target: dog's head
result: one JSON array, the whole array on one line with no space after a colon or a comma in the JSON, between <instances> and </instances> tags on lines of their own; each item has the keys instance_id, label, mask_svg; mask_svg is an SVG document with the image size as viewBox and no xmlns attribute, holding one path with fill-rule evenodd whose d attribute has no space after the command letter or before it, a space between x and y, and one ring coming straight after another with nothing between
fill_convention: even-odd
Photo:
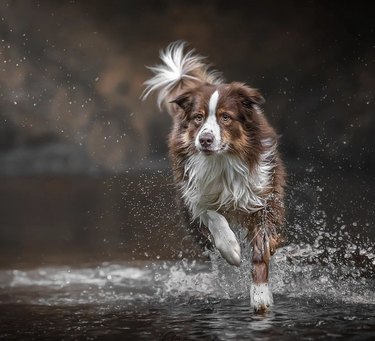
<instances>
[{"instance_id":1,"label":"dog's head","mask_svg":"<svg viewBox=\"0 0 375 341\"><path fill-rule=\"evenodd\" d=\"M181 94L172 102L178 106L177 113L180 129L180 142L189 149L190 153L195 153L200 152L208 155L226 153L231 153L240 155L251 150L259 149L260 141L259 132L263 115L261 113L258 106L264 103L264 99L261 94L257 90L240 83L229 83L231 84L210 85L206 84L189 90Z\"/></svg>"}]
</instances>

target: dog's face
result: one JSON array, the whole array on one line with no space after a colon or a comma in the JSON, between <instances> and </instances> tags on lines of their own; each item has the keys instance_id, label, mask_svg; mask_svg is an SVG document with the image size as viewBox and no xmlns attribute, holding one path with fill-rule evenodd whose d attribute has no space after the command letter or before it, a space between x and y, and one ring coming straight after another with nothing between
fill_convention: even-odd
<instances>
[{"instance_id":1,"label":"dog's face","mask_svg":"<svg viewBox=\"0 0 375 341\"><path fill-rule=\"evenodd\" d=\"M203 85L197 88L194 88L182 94L172 102L181 107L181 114L179 115L182 136L181 137L183 144L189 148L191 152L201 152L207 155L229 152L229 153L240 154L246 149L250 148L256 141L257 137L258 121L256 111L256 106L263 103L264 99L257 90L248 87L240 83L229 83L231 84L209 85Z\"/></svg>"}]
</instances>

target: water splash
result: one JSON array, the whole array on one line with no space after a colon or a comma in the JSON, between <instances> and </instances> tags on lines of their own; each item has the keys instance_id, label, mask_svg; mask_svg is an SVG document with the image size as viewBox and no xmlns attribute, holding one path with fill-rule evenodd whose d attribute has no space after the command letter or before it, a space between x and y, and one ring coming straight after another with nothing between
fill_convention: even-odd
<instances>
[{"instance_id":1,"label":"water splash","mask_svg":"<svg viewBox=\"0 0 375 341\"><path fill-rule=\"evenodd\" d=\"M35 304L82 304L97 303L130 305L135 304L141 300L165 302L172 300L181 301L227 299L247 299L249 295L250 273L249 248L242 242L244 258L240 268L228 265L217 252L211 253L211 262L202 262L183 260L176 262L137 262L118 264L103 263L95 267L70 268L66 267L45 267L29 270L12 270L0 272L0 286L3 290L2 302L6 301L6 291L11 291L13 295L18 293L19 300ZM342 301L350 303L366 303L375 304L374 260L375 256L372 245L359 245L349 242L328 248L321 243L324 232L320 231L314 244L291 244L279 249L274 256L271 266L271 285L275 294L295 298L304 298L320 301ZM29 290L33 292L32 298L24 293ZM338 236L324 235L325 238L335 238Z\"/></svg>"},{"instance_id":2,"label":"water splash","mask_svg":"<svg viewBox=\"0 0 375 341\"><path fill-rule=\"evenodd\" d=\"M251 251L245 237L246 232L240 229L234 229L240 242L242 253L241 267L237 268L227 264L217 251L209 253L210 261L205 262L186 260L164 262L159 261L126 262L117 264L103 263L92 266L70 267L43 267L27 270L6 270L0 271L1 302L12 302L17 296L17 302L52 305L88 304L93 303L126 306L136 305L141 302L185 302L236 299L249 299L251 272ZM277 295L293 299L305 299L317 302L338 302L375 304L375 244L364 237L367 233L360 233L364 229L368 229L370 225L360 226L356 221L348 225L338 214L333 223L329 223L331 216L319 207L320 197L315 198L316 205L312 208L297 195L309 192L305 183L294 187L301 193L292 193L291 197L295 199L293 214L293 221L288 225L289 244L277 250L272 259L270 281L277 305Z\"/></svg>"}]
</instances>

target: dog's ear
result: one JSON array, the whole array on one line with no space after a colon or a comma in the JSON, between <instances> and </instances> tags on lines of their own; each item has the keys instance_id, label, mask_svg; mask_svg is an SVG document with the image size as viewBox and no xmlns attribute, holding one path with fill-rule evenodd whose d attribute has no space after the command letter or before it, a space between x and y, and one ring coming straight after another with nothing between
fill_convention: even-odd
<instances>
[{"instance_id":1,"label":"dog's ear","mask_svg":"<svg viewBox=\"0 0 375 341\"><path fill-rule=\"evenodd\" d=\"M246 109L251 109L256 105L261 105L265 103L265 99L264 98L258 90L250 87L242 83L236 83L236 82L231 84L232 90L232 92L236 93L239 99L240 104Z\"/></svg>"},{"instance_id":2,"label":"dog's ear","mask_svg":"<svg viewBox=\"0 0 375 341\"><path fill-rule=\"evenodd\" d=\"M175 99L170 102L170 103L174 103L178 105L181 109L183 109L185 113L189 112L191 110L192 106L192 97L191 93L187 92L180 95Z\"/></svg>"}]
</instances>

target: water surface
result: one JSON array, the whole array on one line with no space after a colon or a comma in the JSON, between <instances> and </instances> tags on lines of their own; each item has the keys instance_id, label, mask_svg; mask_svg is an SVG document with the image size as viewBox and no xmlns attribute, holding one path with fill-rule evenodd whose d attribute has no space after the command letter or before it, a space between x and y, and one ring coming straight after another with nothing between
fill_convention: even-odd
<instances>
[{"instance_id":1,"label":"water surface","mask_svg":"<svg viewBox=\"0 0 375 341\"><path fill-rule=\"evenodd\" d=\"M334 261L331 266L326 264L324 250L317 245L300 245L292 244L277 251L272 264L272 283L275 304L270 312L263 315L256 315L250 310L249 303L250 267L244 256L240 269L229 266L216 254L211 255L212 261L148 261L88 264L74 267L66 266L53 266L19 270L4 270L0 272L1 293L0 298L1 339L94 339L196 340L247 340L251 339L288 340L294 337L298 339L372 339L375 335L375 283L373 274L375 259L371 246L362 249L358 247L347 256L345 265ZM337 252L331 250L333 261Z\"/></svg>"},{"instance_id":2,"label":"water surface","mask_svg":"<svg viewBox=\"0 0 375 341\"><path fill-rule=\"evenodd\" d=\"M231 267L215 252L199 259L191 253L193 245L187 238L186 232L177 222L174 209L165 212L165 207L173 208L173 192L162 174L156 173L129 174L111 179L51 178L44 179L3 179L0 183L1 208L0 273L0 339L41 340L45 339L84 340L108 339L133 340L245 340L336 339L371 340L375 338L375 279L374 206L372 181L360 181L354 177L333 180L329 171L324 181L314 181L313 173L308 171L289 179L287 244L276 252L272 262L271 279L275 303L270 313L255 315L250 308L250 250L243 241L241 268ZM243 232L239 230L238 237L243 240Z\"/></svg>"}]
</instances>

